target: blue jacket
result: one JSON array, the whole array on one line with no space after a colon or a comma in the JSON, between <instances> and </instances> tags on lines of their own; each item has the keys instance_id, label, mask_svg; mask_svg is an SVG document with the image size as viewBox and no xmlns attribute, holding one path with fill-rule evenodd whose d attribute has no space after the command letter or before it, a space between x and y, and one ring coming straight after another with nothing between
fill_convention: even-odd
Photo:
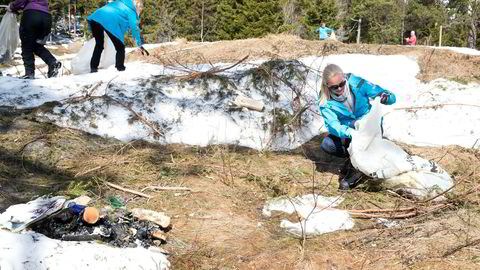
<instances>
[{"instance_id":1,"label":"blue jacket","mask_svg":"<svg viewBox=\"0 0 480 270\"><path fill-rule=\"evenodd\" d=\"M322 104L318 104L320 113L324 119L324 121L329 133L340 138L351 138L350 130L354 127L354 121L360 119L370 111L371 107L369 100L369 98L373 98L380 95L381 93L385 93L389 94L387 104L390 105L396 102L396 98L393 93L380 87L380 86L373 84L362 78L351 74L346 74L346 78L349 86L354 98L354 103L355 109L353 113L348 110L343 103L330 99Z\"/></svg>"},{"instance_id":2,"label":"blue jacket","mask_svg":"<svg viewBox=\"0 0 480 270\"><path fill-rule=\"evenodd\" d=\"M129 29L132 31L132 35L135 39L137 46L141 46L142 42L140 36L140 30L138 25L139 19L137 15L135 7L132 0L117 0L102 7L89 16L87 20L93 20L100 24L108 31L124 43L124 35Z\"/></svg>"},{"instance_id":3,"label":"blue jacket","mask_svg":"<svg viewBox=\"0 0 480 270\"><path fill-rule=\"evenodd\" d=\"M317 28L315 32L319 32L319 37L322 41L322 39L326 39L328 38L328 34L329 32L333 32L333 30L327 27L321 27Z\"/></svg>"}]
</instances>

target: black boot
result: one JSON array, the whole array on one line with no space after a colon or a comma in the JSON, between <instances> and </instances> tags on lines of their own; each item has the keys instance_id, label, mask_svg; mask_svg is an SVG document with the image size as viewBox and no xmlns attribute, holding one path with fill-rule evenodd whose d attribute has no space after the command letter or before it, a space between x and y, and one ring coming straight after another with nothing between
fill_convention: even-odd
<instances>
[{"instance_id":1,"label":"black boot","mask_svg":"<svg viewBox=\"0 0 480 270\"><path fill-rule=\"evenodd\" d=\"M57 76L62 65L60 61L59 63L58 61L50 65L49 66L47 75L48 77L49 78Z\"/></svg>"},{"instance_id":2,"label":"black boot","mask_svg":"<svg viewBox=\"0 0 480 270\"><path fill-rule=\"evenodd\" d=\"M24 75L18 78L23 79L28 79L30 80L35 79L35 74L31 72L26 72L25 75Z\"/></svg>"},{"instance_id":3,"label":"black boot","mask_svg":"<svg viewBox=\"0 0 480 270\"><path fill-rule=\"evenodd\" d=\"M31 61L25 62L25 60L24 59L25 75L24 75L18 78L23 79L35 79L35 68L34 63L29 62Z\"/></svg>"},{"instance_id":4,"label":"black boot","mask_svg":"<svg viewBox=\"0 0 480 270\"><path fill-rule=\"evenodd\" d=\"M358 185L361 181L364 174L354 168L350 161L350 159L348 159L345 163L340 173L339 188L339 190L347 190L352 189Z\"/></svg>"}]
</instances>

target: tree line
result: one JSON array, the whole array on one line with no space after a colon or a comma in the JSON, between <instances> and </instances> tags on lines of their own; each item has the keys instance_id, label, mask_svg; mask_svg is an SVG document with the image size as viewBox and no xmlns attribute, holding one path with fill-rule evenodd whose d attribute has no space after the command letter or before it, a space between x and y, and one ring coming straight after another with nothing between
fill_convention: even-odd
<instances>
[{"instance_id":1,"label":"tree line","mask_svg":"<svg viewBox=\"0 0 480 270\"><path fill-rule=\"evenodd\" d=\"M173 0L144 0L145 9L141 17L142 33L146 42L151 43L165 42L180 38L195 41L209 41L242 39L260 37L270 34L287 33L299 36L304 39L318 39L315 29L324 21L328 27L337 30L337 35L344 42L355 42L359 28L361 43L401 44L409 31L414 30L417 34L417 44L426 45L438 45L441 37L441 45L477 48L480 44L477 35L480 25L480 0ZM83 20L96 9L106 4L107 0L76 0L76 12ZM69 5L69 0L50 0L49 3L54 23L65 18L68 8L72 9L74 5ZM11 1L0 0L0 4L6 4Z\"/></svg>"}]
</instances>

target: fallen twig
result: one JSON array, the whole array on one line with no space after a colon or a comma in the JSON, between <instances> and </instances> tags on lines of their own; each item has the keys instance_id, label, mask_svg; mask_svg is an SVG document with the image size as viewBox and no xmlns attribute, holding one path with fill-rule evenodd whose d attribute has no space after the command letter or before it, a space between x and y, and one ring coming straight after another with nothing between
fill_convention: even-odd
<instances>
[{"instance_id":1,"label":"fallen twig","mask_svg":"<svg viewBox=\"0 0 480 270\"><path fill-rule=\"evenodd\" d=\"M105 95L101 97L114 102L128 110L133 114L143 123L148 126L159 136L163 135L164 133L160 131L157 127L147 119L140 114L138 113L129 106L109 96Z\"/></svg>"},{"instance_id":2,"label":"fallen twig","mask_svg":"<svg viewBox=\"0 0 480 270\"><path fill-rule=\"evenodd\" d=\"M143 192L146 190L150 189L154 190L167 191L192 191L192 189L187 187L177 187L159 186L149 186L142 189L141 192Z\"/></svg>"},{"instance_id":3,"label":"fallen twig","mask_svg":"<svg viewBox=\"0 0 480 270\"><path fill-rule=\"evenodd\" d=\"M395 208L389 209L370 209L358 210L352 209L354 210L348 210L349 212L354 213L382 213L395 212L399 212L414 211L418 209L414 207L409 207L407 208L401 208L393 209Z\"/></svg>"},{"instance_id":4,"label":"fallen twig","mask_svg":"<svg viewBox=\"0 0 480 270\"><path fill-rule=\"evenodd\" d=\"M224 68L213 67L206 71L194 71L187 67L183 67L186 69L184 72L191 72L187 75L174 76L174 78L179 79L183 79L190 80L205 77L205 76L223 72L232 68L238 65L246 60L249 56L249 55L245 56L245 57L233 64Z\"/></svg>"},{"instance_id":5,"label":"fallen twig","mask_svg":"<svg viewBox=\"0 0 480 270\"><path fill-rule=\"evenodd\" d=\"M447 257L457 252L466 247L473 246L480 244L480 238L478 238L476 239L471 241L467 241L467 243L461 245L456 247L449 250L443 254L443 257Z\"/></svg>"},{"instance_id":6,"label":"fallen twig","mask_svg":"<svg viewBox=\"0 0 480 270\"><path fill-rule=\"evenodd\" d=\"M410 213L394 214L393 213L389 214L372 214L366 213L350 212L351 216L355 218L368 218L366 219L375 218L381 218L400 219L407 218L416 216L418 213L419 212L415 211Z\"/></svg>"},{"instance_id":7,"label":"fallen twig","mask_svg":"<svg viewBox=\"0 0 480 270\"><path fill-rule=\"evenodd\" d=\"M41 135L35 138L24 144L18 152L18 153L22 153L26 147L30 144L42 139L46 138L46 135L44 134Z\"/></svg>"},{"instance_id":8,"label":"fallen twig","mask_svg":"<svg viewBox=\"0 0 480 270\"><path fill-rule=\"evenodd\" d=\"M445 194L451 190L455 187L460 183L464 181L465 180L460 180L455 183L449 188L433 197L419 202L420 203L424 203L432 201L441 196Z\"/></svg>"},{"instance_id":9,"label":"fallen twig","mask_svg":"<svg viewBox=\"0 0 480 270\"><path fill-rule=\"evenodd\" d=\"M143 197L150 199L154 197L147 194L133 190L125 188L122 187L106 181L105 184L110 187L126 192L130 193Z\"/></svg>"}]
</instances>

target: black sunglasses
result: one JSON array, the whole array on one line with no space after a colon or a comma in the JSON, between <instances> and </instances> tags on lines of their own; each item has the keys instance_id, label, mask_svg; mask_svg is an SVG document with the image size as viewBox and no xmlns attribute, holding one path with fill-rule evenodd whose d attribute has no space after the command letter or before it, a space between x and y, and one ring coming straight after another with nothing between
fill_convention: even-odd
<instances>
[{"instance_id":1,"label":"black sunglasses","mask_svg":"<svg viewBox=\"0 0 480 270\"><path fill-rule=\"evenodd\" d=\"M345 86L346 82L346 80L343 80L343 81L336 85L328 86L329 90L334 91L340 88Z\"/></svg>"}]
</instances>

